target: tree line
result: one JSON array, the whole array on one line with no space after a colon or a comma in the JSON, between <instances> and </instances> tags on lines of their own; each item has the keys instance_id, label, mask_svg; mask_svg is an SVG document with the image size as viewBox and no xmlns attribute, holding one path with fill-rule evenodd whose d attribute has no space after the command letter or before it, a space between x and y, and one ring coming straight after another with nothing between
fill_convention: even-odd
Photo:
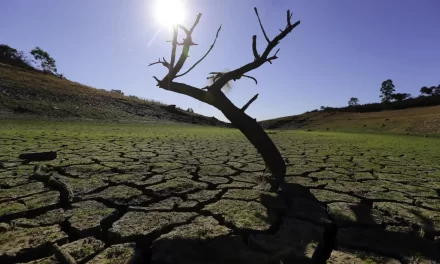
<instances>
[{"instance_id":1,"label":"tree line","mask_svg":"<svg viewBox=\"0 0 440 264\"><path fill-rule=\"evenodd\" d=\"M4 44L0 44L0 63L6 64L14 66L31 70L38 70L44 72L42 73L51 74L63 78L63 74L59 74L56 67L56 63L55 59L50 56L48 52L42 49L38 46L31 50L30 55L32 56L31 60L23 51L19 51L9 46Z\"/></svg>"},{"instance_id":2,"label":"tree line","mask_svg":"<svg viewBox=\"0 0 440 264\"><path fill-rule=\"evenodd\" d=\"M351 111L364 112L370 112L386 110L396 110L414 107L418 107L440 105L440 84L437 86L425 86L420 89L420 95L417 97L412 97L412 95L408 93L396 93L395 85L391 79L383 81L380 90L381 103L360 104L358 97L352 97L349 99L347 107L331 107L321 106L320 110L328 112L338 111L345 112ZM317 109L310 112L315 112L320 111Z\"/></svg>"}]
</instances>

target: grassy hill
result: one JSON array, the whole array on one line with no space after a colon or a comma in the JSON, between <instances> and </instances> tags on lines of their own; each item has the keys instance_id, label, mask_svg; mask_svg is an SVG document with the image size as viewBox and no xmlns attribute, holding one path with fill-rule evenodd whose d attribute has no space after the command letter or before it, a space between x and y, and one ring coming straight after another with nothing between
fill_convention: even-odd
<instances>
[{"instance_id":1,"label":"grassy hill","mask_svg":"<svg viewBox=\"0 0 440 264\"><path fill-rule=\"evenodd\" d=\"M208 117L184 111L176 107L166 105L153 101L143 99L133 96L125 96L121 93L106 91L102 89L97 89L41 72L0 64L0 118L5 119L27 116L69 119L94 119L112 121L166 122L173 122L206 125L218 125L222 126L226 124L212 117Z\"/></svg>"},{"instance_id":2,"label":"grassy hill","mask_svg":"<svg viewBox=\"0 0 440 264\"><path fill-rule=\"evenodd\" d=\"M421 107L398 110L365 113L353 112L326 112L322 111L316 112L311 112L303 114L262 121L259 123L266 129L290 129L313 130L343 131L350 132L379 133L397 133L420 134L440 134L440 106L432 106L428 107Z\"/></svg>"}]
</instances>

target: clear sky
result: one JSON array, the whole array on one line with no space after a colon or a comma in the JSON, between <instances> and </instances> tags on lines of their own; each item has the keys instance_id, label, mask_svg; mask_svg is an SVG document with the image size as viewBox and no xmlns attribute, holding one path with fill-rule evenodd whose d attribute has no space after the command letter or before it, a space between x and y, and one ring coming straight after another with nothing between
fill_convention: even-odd
<instances>
[{"instance_id":1,"label":"clear sky","mask_svg":"<svg viewBox=\"0 0 440 264\"><path fill-rule=\"evenodd\" d=\"M186 0L186 25L191 26L198 11L204 14L192 38L199 45L192 48L186 67L190 65L206 52L213 40L218 26L224 24L214 50L196 69L186 76L176 80L200 87L207 85L206 78L211 71L231 70L253 60L251 45L252 35L257 34L260 52L265 48L265 42L252 7L257 6L269 37L273 38L285 24L285 11L291 9L294 21L301 20L301 24L280 43L279 59L250 73L258 79L258 85L247 79L236 81L227 96L240 107L256 93L261 94L246 112L259 120L301 113L324 106L345 106L350 97L358 97L361 103L379 102L379 91L382 80L393 79L397 91L418 95L421 86L440 85L440 0L434 0L270 0ZM199 113L225 120L221 112L194 99L157 88L152 76L163 77L167 70L159 65L151 67L146 66L163 56L170 58L171 44L164 41L171 39L171 31L158 23L154 13L155 0L78 0L72 1L50 0L1 0L0 5L0 43L28 52L36 46L40 46L56 59L58 70L71 80L105 90L118 89L130 95L135 95L177 105L185 109L190 107Z\"/></svg>"}]
</instances>

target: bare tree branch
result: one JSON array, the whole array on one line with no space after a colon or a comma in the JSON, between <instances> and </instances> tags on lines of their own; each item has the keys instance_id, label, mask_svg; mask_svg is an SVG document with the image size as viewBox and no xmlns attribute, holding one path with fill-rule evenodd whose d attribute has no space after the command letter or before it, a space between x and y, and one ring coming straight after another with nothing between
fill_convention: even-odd
<instances>
[{"instance_id":1,"label":"bare tree branch","mask_svg":"<svg viewBox=\"0 0 440 264\"><path fill-rule=\"evenodd\" d=\"M179 75L176 75L176 79L178 77L180 77L188 73L189 72L199 64L210 52L213 48L215 44L217 39L222 26L221 24L219 28L217 31L215 39L213 43L210 47L209 49L202 58L198 61L191 67L185 72Z\"/></svg>"},{"instance_id":2,"label":"bare tree branch","mask_svg":"<svg viewBox=\"0 0 440 264\"><path fill-rule=\"evenodd\" d=\"M273 63L271 61L279 58L276 56L280 49L278 49L274 55L268 58L267 57L267 61L271 64Z\"/></svg>"},{"instance_id":3,"label":"bare tree branch","mask_svg":"<svg viewBox=\"0 0 440 264\"><path fill-rule=\"evenodd\" d=\"M258 84L257 79L254 77L247 75L242 75L242 77L244 77L254 80L256 84Z\"/></svg>"},{"instance_id":4,"label":"bare tree branch","mask_svg":"<svg viewBox=\"0 0 440 264\"><path fill-rule=\"evenodd\" d=\"M183 42L177 42L177 46L181 46L185 45L185 40L181 41ZM193 42L189 45L192 46L196 46L199 45ZM171 41L165 41L171 43L173 42Z\"/></svg>"},{"instance_id":5,"label":"bare tree branch","mask_svg":"<svg viewBox=\"0 0 440 264\"><path fill-rule=\"evenodd\" d=\"M241 109L243 112L246 111L247 108L257 99L259 94L257 94L249 100Z\"/></svg>"},{"instance_id":6,"label":"bare tree branch","mask_svg":"<svg viewBox=\"0 0 440 264\"><path fill-rule=\"evenodd\" d=\"M270 41L265 31L259 16L258 11L256 7L254 7L254 10L256 14L261 28L263 32L264 36L268 43L270 43Z\"/></svg>"},{"instance_id":7,"label":"bare tree branch","mask_svg":"<svg viewBox=\"0 0 440 264\"><path fill-rule=\"evenodd\" d=\"M197 16L197 17L193 25L190 30L190 34L194 33L193 32L193 31L199 22L202 15L202 13L199 13Z\"/></svg>"},{"instance_id":8,"label":"bare tree branch","mask_svg":"<svg viewBox=\"0 0 440 264\"><path fill-rule=\"evenodd\" d=\"M260 56L258 53L256 45L256 40L257 36L255 35L253 35L252 40L252 47L253 53L255 60L257 60L261 57Z\"/></svg>"},{"instance_id":9,"label":"bare tree branch","mask_svg":"<svg viewBox=\"0 0 440 264\"><path fill-rule=\"evenodd\" d=\"M270 52L278 45L280 41L284 38L295 28L300 24L300 20L293 24L289 20L287 25L285 29L280 32L273 40L269 42L265 50L261 56L257 59L252 62L248 63L245 65L232 71L228 72L224 74L213 84L207 90L219 90L227 83L232 80L238 80L243 75L250 71L254 70L262 65L266 62L270 62L278 58L276 55L277 53L273 56L269 57ZM291 15L290 11L287 11L287 17L291 19Z\"/></svg>"},{"instance_id":10,"label":"bare tree branch","mask_svg":"<svg viewBox=\"0 0 440 264\"><path fill-rule=\"evenodd\" d=\"M173 28L173 34L172 47L172 51L171 58L169 66L169 72L171 72L174 66L177 44L178 29L175 25Z\"/></svg>"},{"instance_id":11,"label":"bare tree branch","mask_svg":"<svg viewBox=\"0 0 440 264\"><path fill-rule=\"evenodd\" d=\"M212 79L212 82L215 83L219 78L225 74L225 72L211 72L208 74L213 75L206 78L208 79Z\"/></svg>"},{"instance_id":12,"label":"bare tree branch","mask_svg":"<svg viewBox=\"0 0 440 264\"><path fill-rule=\"evenodd\" d=\"M290 26L291 26L291 19L292 15L290 11L291 10L287 10L287 25Z\"/></svg>"},{"instance_id":13,"label":"bare tree branch","mask_svg":"<svg viewBox=\"0 0 440 264\"><path fill-rule=\"evenodd\" d=\"M213 75L212 76L208 76L207 79L212 79L212 82L216 82L219 78L225 74L225 72L210 72L209 74ZM258 84L258 82L256 78L248 75L243 75L239 77L236 79L232 79L235 81L243 77L245 77L251 79L257 84ZM202 89L208 89L208 87L206 87Z\"/></svg>"},{"instance_id":14,"label":"bare tree branch","mask_svg":"<svg viewBox=\"0 0 440 264\"><path fill-rule=\"evenodd\" d=\"M184 38L182 42L177 42L177 46L181 46L185 45L185 40ZM197 46L200 45L193 42L195 41L192 41L190 46ZM171 43L174 41L170 40L166 40L168 41L164 41L167 42Z\"/></svg>"},{"instance_id":15,"label":"bare tree branch","mask_svg":"<svg viewBox=\"0 0 440 264\"><path fill-rule=\"evenodd\" d=\"M190 47L191 46L193 45L192 38L192 33L194 29L198 23L202 15L203 14L199 13L190 31L184 26L179 24L178 27L182 29L185 33L186 37L183 42L184 46L183 44L182 52L179 59L169 76L170 79L174 79L177 74L182 68L188 56Z\"/></svg>"},{"instance_id":16,"label":"bare tree branch","mask_svg":"<svg viewBox=\"0 0 440 264\"><path fill-rule=\"evenodd\" d=\"M195 28L199 22L202 15L203 14L199 13L193 25L189 31L185 26L179 24L174 27L173 35L172 48L171 60L169 64L169 70L168 74L159 82L162 83L166 80L169 86L173 85L171 83L174 78L176 78L177 73L181 70L188 56L190 46L198 44L193 43L192 38L192 33ZM183 44L182 52L176 64L174 64L176 59L176 48L179 43L177 42L178 30L180 28L185 32L186 36L181 44ZM154 77L156 80L158 78Z\"/></svg>"},{"instance_id":17,"label":"bare tree branch","mask_svg":"<svg viewBox=\"0 0 440 264\"><path fill-rule=\"evenodd\" d=\"M157 77L153 76L153 77L157 82L157 86L163 89L167 90L186 95L203 102L212 105L215 103L211 94L201 89L182 83L175 82L167 80L159 80Z\"/></svg>"},{"instance_id":18,"label":"bare tree branch","mask_svg":"<svg viewBox=\"0 0 440 264\"><path fill-rule=\"evenodd\" d=\"M165 59L164 57L162 62L160 59L160 57L157 62L151 63L147 66L150 66L158 64L162 64L164 66L169 69L170 64L169 64Z\"/></svg>"}]
</instances>

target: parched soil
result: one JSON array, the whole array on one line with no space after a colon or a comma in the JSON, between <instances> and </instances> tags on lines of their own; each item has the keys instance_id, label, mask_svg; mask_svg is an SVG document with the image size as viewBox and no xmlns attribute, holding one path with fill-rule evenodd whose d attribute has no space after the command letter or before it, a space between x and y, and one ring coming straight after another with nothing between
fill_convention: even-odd
<instances>
[{"instance_id":1,"label":"parched soil","mask_svg":"<svg viewBox=\"0 0 440 264\"><path fill-rule=\"evenodd\" d=\"M25 124L5 122L0 131L0 263L124 263L129 260L146 263L326 263L435 263L440 260L440 151L438 139L395 136L323 133L271 132L287 163L287 184L279 194L268 192L267 175L262 158L238 131L231 129L170 126L166 127L106 125L91 126L41 123ZM17 158L21 153L56 151L56 159L48 161L32 161Z\"/></svg>"}]
</instances>

